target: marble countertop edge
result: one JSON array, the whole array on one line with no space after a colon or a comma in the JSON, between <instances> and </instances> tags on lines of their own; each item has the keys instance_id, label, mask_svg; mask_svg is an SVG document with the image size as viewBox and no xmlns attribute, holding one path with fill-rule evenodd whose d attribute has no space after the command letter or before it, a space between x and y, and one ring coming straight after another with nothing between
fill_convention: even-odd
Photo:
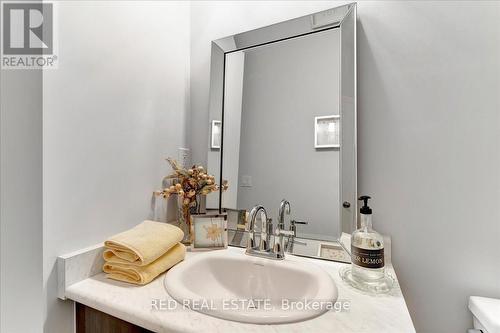
<instances>
[{"instance_id":1,"label":"marble countertop edge","mask_svg":"<svg viewBox=\"0 0 500 333\"><path fill-rule=\"evenodd\" d=\"M164 277L168 272L162 274L146 286L137 286L108 279L101 273L86 278L67 287L65 291L65 297L72 300L149 330L160 333L187 332L229 332L233 333L244 332L274 333L285 332L330 332L383 333L411 333L415 332L404 298L398 284L389 295L377 296L369 296L352 288L343 282L338 273L339 269L347 264L301 257L291 256L294 260L311 262L317 264L328 272L339 288L339 299L349 300L352 305L350 312L328 312L318 317L303 322L275 325L266 325L250 324L228 321L190 310L183 309L162 311L153 309L152 304L153 299L173 300L166 291L163 285ZM394 269L391 265L386 265L388 272L397 279ZM224 251L244 252L240 248L230 248ZM188 253L186 260L198 254Z\"/></svg>"}]
</instances>

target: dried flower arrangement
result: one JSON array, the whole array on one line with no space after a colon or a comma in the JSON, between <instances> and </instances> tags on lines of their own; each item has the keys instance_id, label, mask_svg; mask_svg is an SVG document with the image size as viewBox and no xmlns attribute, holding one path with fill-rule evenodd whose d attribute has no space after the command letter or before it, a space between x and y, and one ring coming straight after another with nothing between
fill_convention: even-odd
<instances>
[{"instance_id":1,"label":"dried flower arrangement","mask_svg":"<svg viewBox=\"0 0 500 333\"><path fill-rule=\"evenodd\" d=\"M189 233L191 223L190 218L191 210L199 214L199 207L198 196L205 195L219 190L219 186L216 184L214 176L207 173L203 167L195 165L188 169L180 167L177 161L171 158L166 158L173 170L173 173L165 177L163 183L165 184L169 181L173 180L175 184L154 193L166 199L172 194L177 194L182 204L183 214L179 218L179 224L185 228L185 232ZM227 190L228 186L227 182L223 182L222 187L223 191Z\"/></svg>"},{"instance_id":2,"label":"dried flower arrangement","mask_svg":"<svg viewBox=\"0 0 500 333\"><path fill-rule=\"evenodd\" d=\"M167 160L171 166L174 172L163 179L165 180L178 180L176 184L162 190L160 193L164 198L168 198L172 194L177 194L183 198L183 204L191 207L196 206L196 195L205 195L219 190L219 186L215 182L215 176L207 174L202 166L194 166L188 169L181 168L175 159L167 158ZM227 190L227 182L223 186L223 190Z\"/></svg>"}]
</instances>

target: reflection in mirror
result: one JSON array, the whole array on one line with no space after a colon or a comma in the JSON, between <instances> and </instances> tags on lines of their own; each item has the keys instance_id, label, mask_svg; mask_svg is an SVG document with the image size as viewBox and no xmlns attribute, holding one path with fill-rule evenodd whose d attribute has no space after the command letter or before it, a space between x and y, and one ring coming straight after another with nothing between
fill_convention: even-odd
<instances>
[{"instance_id":1,"label":"reflection in mirror","mask_svg":"<svg viewBox=\"0 0 500 333\"><path fill-rule=\"evenodd\" d=\"M339 167L340 151L324 142L322 148L315 148L315 137L316 117L339 116L339 29L332 29L326 31L228 54L226 58L224 112L225 129L224 136L223 175L233 186L222 197L222 208L250 210L256 204L264 205L275 222L278 218L277 214L280 201L285 197L291 204L291 218L311 222L297 230L300 236L312 238L328 238L335 241L339 236L339 206L331 203L339 202Z\"/></svg>"},{"instance_id":2,"label":"reflection in mirror","mask_svg":"<svg viewBox=\"0 0 500 333\"><path fill-rule=\"evenodd\" d=\"M289 251L308 256L335 257L342 256L337 240L343 232L351 232L355 227L356 195L355 58L355 5L345 6L222 39L214 42L212 49L210 107L211 134L208 153L209 172L221 175L221 182L228 181L229 187L224 193L209 195L206 207L228 212L228 227L233 233L229 240L236 246L245 244L245 232L248 212L257 204L264 205L276 226L278 222L278 209L282 198L291 203L290 214L285 214L285 229L296 230L297 237L287 245ZM216 141L214 125L222 120L220 146L212 144ZM318 25L318 19L333 14L330 24ZM308 222L294 225L292 220Z\"/></svg>"},{"instance_id":3,"label":"reflection in mirror","mask_svg":"<svg viewBox=\"0 0 500 333\"><path fill-rule=\"evenodd\" d=\"M350 255L343 248L338 241L331 241L303 238L297 237L290 241L288 245L287 252L292 253L296 255L308 257L318 257L324 259L350 263ZM244 229L239 228L237 229L228 229L228 239L229 245L242 248L246 247L248 239L248 232L245 232Z\"/></svg>"}]
</instances>

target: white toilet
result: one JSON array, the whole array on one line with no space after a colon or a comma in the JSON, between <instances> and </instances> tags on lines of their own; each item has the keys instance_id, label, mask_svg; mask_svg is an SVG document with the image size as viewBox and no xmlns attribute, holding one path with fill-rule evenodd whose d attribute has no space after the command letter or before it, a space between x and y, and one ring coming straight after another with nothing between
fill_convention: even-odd
<instances>
[{"instance_id":1,"label":"white toilet","mask_svg":"<svg viewBox=\"0 0 500 333\"><path fill-rule=\"evenodd\" d=\"M469 302L468 306L473 315L474 328L483 332L484 333L500 333L500 299L496 299L476 296L472 296L469 298Z\"/></svg>"}]
</instances>

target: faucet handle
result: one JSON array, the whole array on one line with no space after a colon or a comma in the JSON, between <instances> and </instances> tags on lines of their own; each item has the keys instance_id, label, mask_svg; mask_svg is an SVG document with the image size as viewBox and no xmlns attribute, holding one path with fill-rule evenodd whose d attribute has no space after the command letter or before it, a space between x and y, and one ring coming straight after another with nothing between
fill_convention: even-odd
<instances>
[{"instance_id":1,"label":"faucet handle","mask_svg":"<svg viewBox=\"0 0 500 333\"><path fill-rule=\"evenodd\" d=\"M290 224L289 230L293 232L293 236L296 237L297 235L296 230L297 232L297 226L295 225L299 224L303 225L307 225L308 223L309 222L305 221L292 220Z\"/></svg>"},{"instance_id":2,"label":"faucet handle","mask_svg":"<svg viewBox=\"0 0 500 333\"><path fill-rule=\"evenodd\" d=\"M291 223L293 225L299 224L306 225L309 223L306 221L304 221L292 220Z\"/></svg>"}]
</instances>

